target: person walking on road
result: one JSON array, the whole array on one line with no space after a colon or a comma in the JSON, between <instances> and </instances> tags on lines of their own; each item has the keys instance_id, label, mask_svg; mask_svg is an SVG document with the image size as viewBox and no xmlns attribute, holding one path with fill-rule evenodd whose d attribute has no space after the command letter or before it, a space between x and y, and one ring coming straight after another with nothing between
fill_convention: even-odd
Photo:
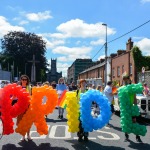
<instances>
[{"instance_id":1,"label":"person walking on road","mask_svg":"<svg viewBox=\"0 0 150 150\"><path fill-rule=\"evenodd\" d=\"M113 103L114 96L112 90L112 81L108 81L106 86L104 90L104 95L109 99L107 100L111 103L110 104L112 115L114 114L114 107L112 101ZM110 126L109 122L108 125L109 126Z\"/></svg>"},{"instance_id":2,"label":"person walking on road","mask_svg":"<svg viewBox=\"0 0 150 150\"><path fill-rule=\"evenodd\" d=\"M62 94L66 89L67 91L67 87L64 82L64 78L60 78L58 81L58 85L57 83L56 88L58 95L58 102L60 99ZM58 119L63 119L64 108L63 108L59 106L58 107Z\"/></svg>"},{"instance_id":3,"label":"person walking on road","mask_svg":"<svg viewBox=\"0 0 150 150\"><path fill-rule=\"evenodd\" d=\"M26 75L22 75L20 79L20 86L21 84L22 88L25 88L30 94L31 96L32 91L31 93L31 88L29 84L30 81L28 76ZM21 120L22 120L23 116L24 115L26 111L24 113L19 115L17 118L17 126ZM28 141L31 141L32 140L30 136L30 129L27 133L27 137ZM21 141L25 141L25 137L24 135L21 139Z\"/></svg>"},{"instance_id":4,"label":"person walking on road","mask_svg":"<svg viewBox=\"0 0 150 150\"><path fill-rule=\"evenodd\" d=\"M77 134L79 143L80 142L81 142L83 137L84 137L84 141L88 141L88 137L89 133L88 132L84 132L84 130L82 126L82 123L79 116L79 123L80 121L79 126L79 132ZM80 102L80 93L85 93L87 91L86 86L86 80L82 79L81 79L79 83L79 89L77 91L77 97Z\"/></svg>"},{"instance_id":5,"label":"person walking on road","mask_svg":"<svg viewBox=\"0 0 150 150\"><path fill-rule=\"evenodd\" d=\"M125 86L129 85L130 83L131 85L131 80L129 76L128 75L124 75L123 77L124 85ZM142 141L139 135L136 135L136 141L140 143L142 143ZM124 139L125 142L129 141L129 134L127 133L125 133L125 141ZM137 105L137 102L136 95L134 95L134 99L133 104L136 105ZM136 123L136 116L132 116L132 122L135 123Z\"/></svg>"}]
</instances>

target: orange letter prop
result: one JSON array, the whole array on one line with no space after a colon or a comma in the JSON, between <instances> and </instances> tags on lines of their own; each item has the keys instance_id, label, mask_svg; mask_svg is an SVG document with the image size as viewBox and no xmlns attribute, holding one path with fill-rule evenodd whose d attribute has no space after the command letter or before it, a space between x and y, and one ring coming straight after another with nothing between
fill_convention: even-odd
<instances>
[{"instance_id":1,"label":"orange letter prop","mask_svg":"<svg viewBox=\"0 0 150 150\"><path fill-rule=\"evenodd\" d=\"M27 89L22 89L22 87L17 85L18 84L9 84L2 89L1 90L0 100L1 100L1 117L3 121L4 131L3 135L8 134L10 134L14 132L13 127L14 123L12 118L14 118L21 114L25 112L25 111L28 107L30 98L29 95L29 93L25 90ZM12 97L15 97L17 99L17 103L12 106Z\"/></svg>"},{"instance_id":2,"label":"orange letter prop","mask_svg":"<svg viewBox=\"0 0 150 150\"><path fill-rule=\"evenodd\" d=\"M19 123L17 129L16 127L16 132L22 134L20 135L24 135L28 132L32 125L34 123L37 128L37 132L41 135L44 134L48 134L48 128L47 124L45 120L45 115L52 113L55 108L57 104L58 98L56 91L50 87L46 86L41 86L43 87L33 87L32 89L32 93L31 102L29 108L25 114L22 119ZM42 101L44 96L48 97L47 98L47 100L45 104L42 104Z\"/></svg>"}]
</instances>

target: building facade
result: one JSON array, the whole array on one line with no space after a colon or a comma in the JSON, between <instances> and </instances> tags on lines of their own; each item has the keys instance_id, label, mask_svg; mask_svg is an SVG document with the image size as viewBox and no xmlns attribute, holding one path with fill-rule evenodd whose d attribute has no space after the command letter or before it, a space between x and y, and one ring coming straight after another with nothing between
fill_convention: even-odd
<instances>
[{"instance_id":1,"label":"building facade","mask_svg":"<svg viewBox=\"0 0 150 150\"><path fill-rule=\"evenodd\" d=\"M101 79L102 82L101 82L104 86L105 80L105 59L101 59L101 60L96 63L98 64L95 64L87 69L81 72L81 74L80 72L78 77L79 81L81 79L86 79L88 82L88 80L93 81L91 80L95 81L97 79ZM111 65L111 59L109 56L107 59L107 81L111 80L110 79L110 75L111 71L110 73L111 67L110 69Z\"/></svg>"},{"instance_id":2,"label":"building facade","mask_svg":"<svg viewBox=\"0 0 150 150\"><path fill-rule=\"evenodd\" d=\"M3 71L0 63L0 80L7 80L11 81L11 72L7 71Z\"/></svg>"},{"instance_id":3,"label":"building facade","mask_svg":"<svg viewBox=\"0 0 150 150\"><path fill-rule=\"evenodd\" d=\"M79 73L86 69L87 67L91 66L93 62L92 63L92 59L76 59L70 67L68 68L67 73L68 83L71 84L69 83L73 82L77 83Z\"/></svg>"},{"instance_id":4,"label":"building facade","mask_svg":"<svg viewBox=\"0 0 150 150\"><path fill-rule=\"evenodd\" d=\"M119 50L118 49L117 54L111 54L111 77L112 81L117 81L121 86L123 83L122 78L122 74L126 72L130 77L132 81L132 83L136 83L137 81L137 76L136 76L137 74L135 66L133 57L132 56L131 50L133 47L133 43L130 37L128 41L126 44L126 50Z\"/></svg>"},{"instance_id":5,"label":"building facade","mask_svg":"<svg viewBox=\"0 0 150 150\"><path fill-rule=\"evenodd\" d=\"M51 59L51 68L47 74L47 81L51 82L50 83L54 81L57 83L59 78L63 77L62 76L62 72L58 73L57 70L57 66L56 68L57 64L57 59Z\"/></svg>"}]
</instances>

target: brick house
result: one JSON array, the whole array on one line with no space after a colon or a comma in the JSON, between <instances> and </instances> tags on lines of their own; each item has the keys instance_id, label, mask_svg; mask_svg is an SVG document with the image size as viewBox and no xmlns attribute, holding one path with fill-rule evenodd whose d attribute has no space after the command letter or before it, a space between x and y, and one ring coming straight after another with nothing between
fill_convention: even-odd
<instances>
[{"instance_id":1,"label":"brick house","mask_svg":"<svg viewBox=\"0 0 150 150\"><path fill-rule=\"evenodd\" d=\"M134 61L132 55L131 50L133 47L133 43L130 37L128 41L126 44L126 50L119 50L118 49L117 54L111 54L111 80L114 81L118 81L121 86L123 83L122 79L122 75L125 71L129 76L130 74L130 77L132 81L132 83L136 83L137 79L136 74L136 69L134 63Z\"/></svg>"},{"instance_id":2,"label":"brick house","mask_svg":"<svg viewBox=\"0 0 150 150\"><path fill-rule=\"evenodd\" d=\"M94 65L90 67L83 71L79 73L78 80L83 79L87 79L85 80L92 79L100 79L102 80L102 84L104 85L105 79L105 59L101 59L101 60L94 64L92 64ZM107 59L107 81L111 80L110 79L110 75L111 71L110 73L111 67L111 59L109 56Z\"/></svg>"}]
</instances>

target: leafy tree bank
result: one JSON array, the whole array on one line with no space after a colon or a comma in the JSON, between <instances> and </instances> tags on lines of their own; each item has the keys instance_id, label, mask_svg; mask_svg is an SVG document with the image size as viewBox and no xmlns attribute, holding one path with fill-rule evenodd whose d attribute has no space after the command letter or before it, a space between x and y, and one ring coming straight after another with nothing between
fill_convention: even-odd
<instances>
[{"instance_id":1,"label":"leafy tree bank","mask_svg":"<svg viewBox=\"0 0 150 150\"><path fill-rule=\"evenodd\" d=\"M139 47L135 46L132 48L132 53L135 64L137 71L137 72L141 72L142 67L145 67L146 70L149 70L150 68L150 56L143 56L141 50L140 51Z\"/></svg>"},{"instance_id":2,"label":"leafy tree bank","mask_svg":"<svg viewBox=\"0 0 150 150\"><path fill-rule=\"evenodd\" d=\"M21 74L25 74L26 73L31 79L31 71L32 63L30 62L33 58L33 55L35 55L35 59L40 62L36 64L36 77L37 81L40 81L42 77L44 81L44 77L43 76L47 77L46 76L44 73L46 72L47 64L47 60L45 56L46 50L46 44L42 39L42 37L38 36L37 35L33 33L19 32L13 31L15 32L10 32L3 37L3 39L1 39L2 50L0 54L0 63L1 63L4 70L9 70L13 69L11 67L13 64L14 62L14 76L18 76L18 72L21 72ZM41 75L41 70L42 70L42 74Z\"/></svg>"}]
</instances>

